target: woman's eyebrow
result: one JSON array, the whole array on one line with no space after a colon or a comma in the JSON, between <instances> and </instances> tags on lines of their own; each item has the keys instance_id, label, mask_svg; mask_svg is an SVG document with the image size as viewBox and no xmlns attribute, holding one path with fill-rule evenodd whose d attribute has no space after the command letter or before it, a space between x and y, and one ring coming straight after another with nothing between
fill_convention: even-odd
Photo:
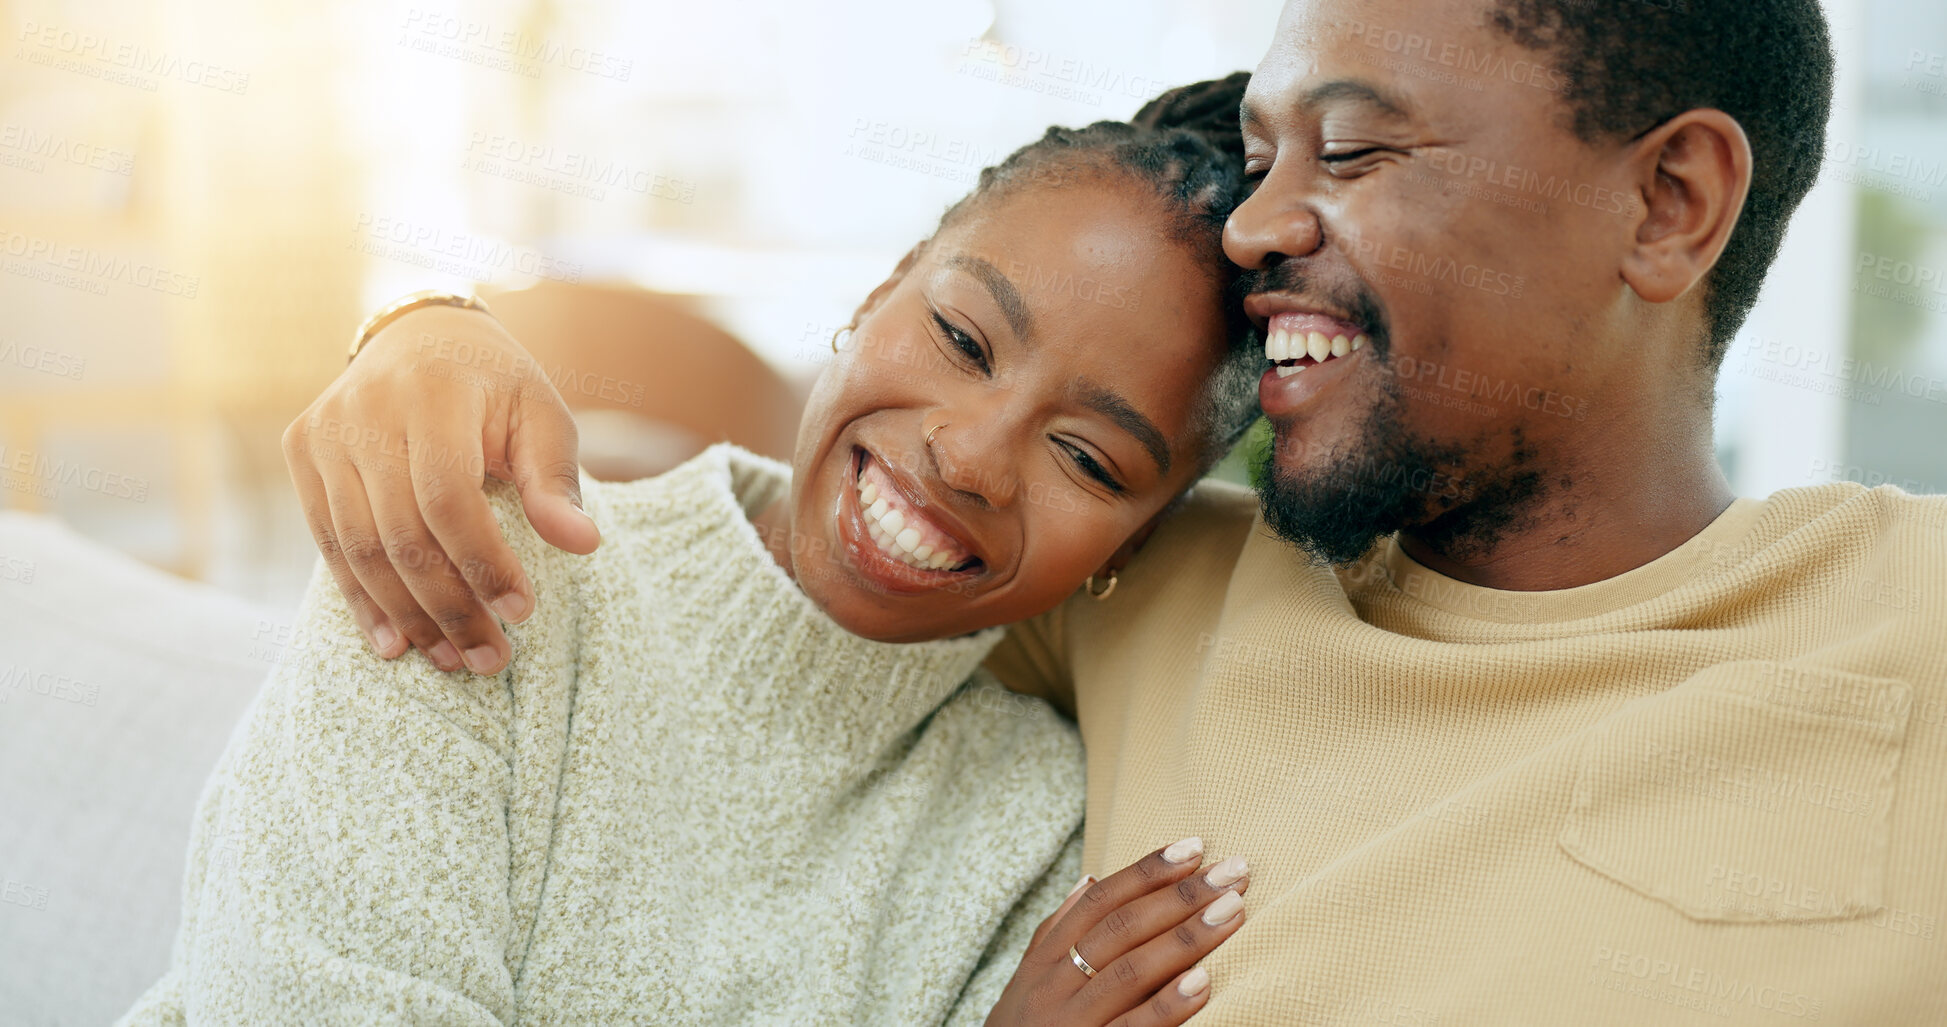
<instances>
[{"instance_id":1,"label":"woman's eyebrow","mask_svg":"<svg viewBox=\"0 0 1947 1027\"><path fill-rule=\"evenodd\" d=\"M945 262L947 267L965 271L978 278L993 296L1017 338L1027 340L1033 333L1033 317L1023 298L1013 283L996 267L981 257L963 254L953 256Z\"/></svg>"},{"instance_id":2,"label":"woman's eyebrow","mask_svg":"<svg viewBox=\"0 0 1947 1027\"><path fill-rule=\"evenodd\" d=\"M1118 394L1083 378L1077 384L1080 403L1104 415L1135 438L1155 461L1161 474L1168 475L1171 465L1171 458L1167 442L1155 423L1133 407Z\"/></svg>"}]
</instances>

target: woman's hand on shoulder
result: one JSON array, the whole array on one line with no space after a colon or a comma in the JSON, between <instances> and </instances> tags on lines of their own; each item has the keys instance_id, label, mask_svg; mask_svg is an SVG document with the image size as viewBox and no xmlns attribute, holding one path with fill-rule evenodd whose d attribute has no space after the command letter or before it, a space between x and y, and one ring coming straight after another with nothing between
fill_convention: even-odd
<instances>
[{"instance_id":1,"label":"woman's hand on shoulder","mask_svg":"<svg viewBox=\"0 0 1947 1027\"><path fill-rule=\"evenodd\" d=\"M1203 868L1201 839L1189 838L1149 854L1098 883L1087 878L1037 930L1020 965L986 1022L990 1027L1109 1025L1113 1027L1170 1027L1184 1022L1209 1000L1209 975L1194 965L1244 924L1242 894L1248 887L1247 866L1236 856Z\"/></svg>"},{"instance_id":2,"label":"woman's hand on shoulder","mask_svg":"<svg viewBox=\"0 0 1947 1027\"><path fill-rule=\"evenodd\" d=\"M376 333L339 377L284 431L283 449L308 525L331 573L375 652L390 660L416 645L441 669L496 673L511 657L511 648L495 617L523 621L533 610L533 588L500 532L483 490L486 476L512 481L520 491L526 516L542 539L569 552L589 553L600 543L596 526L580 508L576 428L565 403L544 372L498 322L482 312L451 307L430 307L406 313Z\"/></svg>"}]
</instances>

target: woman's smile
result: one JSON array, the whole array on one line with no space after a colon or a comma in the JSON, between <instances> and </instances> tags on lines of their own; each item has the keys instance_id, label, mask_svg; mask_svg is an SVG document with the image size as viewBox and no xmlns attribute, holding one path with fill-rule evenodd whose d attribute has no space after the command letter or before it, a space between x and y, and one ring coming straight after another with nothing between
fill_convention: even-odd
<instances>
[{"instance_id":1,"label":"woman's smile","mask_svg":"<svg viewBox=\"0 0 1947 1027\"><path fill-rule=\"evenodd\" d=\"M865 449L853 447L851 487L841 489L837 511L838 531L853 565L869 582L890 593L914 594L962 584L978 576L986 567L963 528L928 498L921 486Z\"/></svg>"}]
</instances>

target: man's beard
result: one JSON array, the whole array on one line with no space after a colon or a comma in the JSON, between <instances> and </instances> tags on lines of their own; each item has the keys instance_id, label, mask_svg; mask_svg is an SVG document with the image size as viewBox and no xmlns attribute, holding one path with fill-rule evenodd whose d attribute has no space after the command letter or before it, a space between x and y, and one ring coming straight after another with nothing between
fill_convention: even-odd
<instances>
[{"instance_id":1,"label":"man's beard","mask_svg":"<svg viewBox=\"0 0 1947 1027\"><path fill-rule=\"evenodd\" d=\"M1517 426L1508 434L1505 460L1484 461L1487 439L1440 441L1417 434L1407 427L1406 408L1399 379L1389 374L1380 379L1377 398L1351 438L1321 456L1304 452L1305 440L1274 435L1272 444L1252 469L1266 522L1281 538L1329 564L1348 564L1365 555L1379 539L1406 530L1452 559L1486 555L1508 531L1533 524L1536 501L1546 490L1533 451ZM1368 332L1367 360L1388 367L1393 346L1386 313L1376 293L1359 280L1330 284L1309 278L1294 263L1282 261L1268 268L1243 272L1232 286L1236 299L1270 290L1302 296L1322 295ZM1276 454L1281 447L1299 447L1298 473L1281 470Z\"/></svg>"},{"instance_id":2,"label":"man's beard","mask_svg":"<svg viewBox=\"0 0 1947 1027\"><path fill-rule=\"evenodd\" d=\"M1398 390L1388 387L1346 444L1321 456L1291 461L1303 467L1295 472L1282 466L1277 455L1280 448L1297 448L1301 454L1306 443L1274 430L1273 443L1263 454L1254 474L1265 520L1278 536L1328 564L1345 564L1359 559L1380 538L1427 519L1430 495L1412 483L1429 481L1441 462L1398 421Z\"/></svg>"},{"instance_id":3,"label":"man's beard","mask_svg":"<svg viewBox=\"0 0 1947 1027\"><path fill-rule=\"evenodd\" d=\"M1396 382L1389 380L1381 387L1381 395L1349 440L1320 457L1296 461L1303 469L1295 472L1279 467L1279 447L1304 447L1303 440L1276 437L1260 459L1253 473L1266 523L1281 538L1326 563L1340 565L1358 561L1381 538L1409 529L1451 558L1488 553L1504 533L1530 522L1533 501L1543 492L1541 476L1531 465L1535 454L1523 445L1517 430L1510 458L1487 480L1463 475L1462 468L1482 468L1471 445L1439 442L1416 435L1404 425L1402 397Z\"/></svg>"},{"instance_id":4,"label":"man's beard","mask_svg":"<svg viewBox=\"0 0 1947 1027\"><path fill-rule=\"evenodd\" d=\"M1303 440L1289 438L1274 429L1272 444L1251 469L1267 524L1284 540L1331 564L1348 563L1364 554L1378 537L1392 533L1424 511L1427 497L1406 486L1414 476L1400 474L1396 479L1374 472L1382 466L1429 468L1433 457L1400 423L1401 398L1396 382L1388 380L1381 387L1380 396L1350 443L1350 453L1334 451L1318 462L1323 471L1295 474L1280 470L1277 451L1285 447L1305 447ZM1260 292L1280 291L1301 296L1322 296L1364 329L1369 339L1368 360L1386 362L1391 348L1386 315L1375 293L1361 280L1326 282L1308 275L1294 262L1279 261L1267 268L1243 271L1233 286L1239 299ZM1301 459L1293 462L1308 466L1315 461Z\"/></svg>"}]
</instances>

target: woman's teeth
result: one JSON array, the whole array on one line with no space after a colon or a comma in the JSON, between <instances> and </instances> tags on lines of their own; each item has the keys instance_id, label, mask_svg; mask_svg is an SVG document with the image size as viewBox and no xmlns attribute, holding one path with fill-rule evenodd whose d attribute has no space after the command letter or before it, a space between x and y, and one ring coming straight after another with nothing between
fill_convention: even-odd
<instances>
[{"instance_id":1,"label":"woman's teeth","mask_svg":"<svg viewBox=\"0 0 1947 1027\"><path fill-rule=\"evenodd\" d=\"M866 466L856 485L860 504L869 535L880 550L896 560L918 569L939 570L957 566L970 556L943 531L920 515L889 482L876 463L868 456Z\"/></svg>"},{"instance_id":2,"label":"woman's teeth","mask_svg":"<svg viewBox=\"0 0 1947 1027\"><path fill-rule=\"evenodd\" d=\"M1343 334L1330 337L1316 331L1305 333L1274 329L1267 334L1265 340L1265 357L1277 365L1277 374L1281 379L1299 373L1307 367L1287 362L1309 358L1316 363L1343 356L1364 346L1369 338L1364 332L1349 337Z\"/></svg>"}]
</instances>

